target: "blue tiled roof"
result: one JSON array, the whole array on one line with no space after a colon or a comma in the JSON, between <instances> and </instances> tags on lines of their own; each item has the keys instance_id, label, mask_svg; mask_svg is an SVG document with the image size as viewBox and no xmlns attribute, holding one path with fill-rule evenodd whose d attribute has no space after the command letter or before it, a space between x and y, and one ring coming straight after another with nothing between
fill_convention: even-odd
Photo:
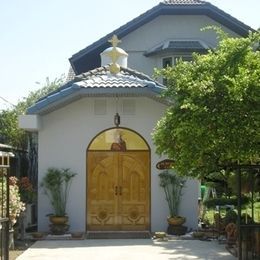
<instances>
[{"instance_id":1,"label":"blue tiled roof","mask_svg":"<svg viewBox=\"0 0 260 260\"><path fill-rule=\"evenodd\" d=\"M77 76L71 81L60 87L60 88L37 101L34 105L27 110L27 114L42 114L47 113L83 97L92 96L148 96L159 100L161 91L165 89L165 87L144 74L128 68L120 68L120 72L117 74L111 74L108 66L103 66Z\"/></svg>"},{"instance_id":2,"label":"blue tiled roof","mask_svg":"<svg viewBox=\"0 0 260 260\"><path fill-rule=\"evenodd\" d=\"M160 3L154 7L129 22L103 37L97 41L80 51L75 54L69 59L75 73L78 74L92 69L100 66L100 58L99 54L105 49L109 47L108 39L112 37L113 34L117 34L118 38L122 38L133 31L145 24L149 22L155 18L160 15L206 15L235 32L239 35L244 36L248 35L249 30L254 31L253 29L238 20L215 6L210 3L205 1L193 0L167 0Z\"/></svg>"}]
</instances>

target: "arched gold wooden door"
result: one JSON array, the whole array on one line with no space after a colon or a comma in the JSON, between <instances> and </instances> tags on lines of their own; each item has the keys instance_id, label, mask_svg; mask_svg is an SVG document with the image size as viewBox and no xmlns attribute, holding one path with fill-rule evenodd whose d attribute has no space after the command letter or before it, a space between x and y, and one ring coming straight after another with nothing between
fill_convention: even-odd
<instances>
[{"instance_id":1,"label":"arched gold wooden door","mask_svg":"<svg viewBox=\"0 0 260 260\"><path fill-rule=\"evenodd\" d=\"M115 193L117 188L118 176L117 158L110 152L88 152L88 192L87 199L88 203L87 208L87 219L88 223L87 226L88 230L118 230L118 221L117 217L118 207L118 198Z\"/></svg>"},{"instance_id":2,"label":"arched gold wooden door","mask_svg":"<svg viewBox=\"0 0 260 260\"><path fill-rule=\"evenodd\" d=\"M119 153L119 169L118 167L120 189L119 204L119 212L118 216L122 219L119 219L120 225L122 230L149 230L149 226L150 204L150 171L149 162L150 164L149 153L146 151L137 151L131 152Z\"/></svg>"},{"instance_id":3,"label":"arched gold wooden door","mask_svg":"<svg viewBox=\"0 0 260 260\"><path fill-rule=\"evenodd\" d=\"M130 231L150 230L150 150L120 151L101 151L89 150L87 158L87 172L88 176L87 193L87 231L117 231L119 230Z\"/></svg>"}]
</instances>

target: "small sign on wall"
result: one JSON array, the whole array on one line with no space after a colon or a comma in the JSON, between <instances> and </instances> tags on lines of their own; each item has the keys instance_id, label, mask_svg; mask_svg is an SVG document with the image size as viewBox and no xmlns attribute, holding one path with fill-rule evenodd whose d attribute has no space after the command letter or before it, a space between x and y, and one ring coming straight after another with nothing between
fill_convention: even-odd
<instances>
[{"instance_id":1,"label":"small sign on wall","mask_svg":"<svg viewBox=\"0 0 260 260\"><path fill-rule=\"evenodd\" d=\"M174 161L170 159L166 159L164 160L163 160L159 162L156 164L156 168L160 170L171 169L173 167L174 163Z\"/></svg>"}]
</instances>

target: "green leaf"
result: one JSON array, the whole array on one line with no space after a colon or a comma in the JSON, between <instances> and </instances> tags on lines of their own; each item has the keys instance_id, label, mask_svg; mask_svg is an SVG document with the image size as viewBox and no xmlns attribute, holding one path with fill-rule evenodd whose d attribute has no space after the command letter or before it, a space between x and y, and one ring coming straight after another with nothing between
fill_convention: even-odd
<instances>
[{"instance_id":1,"label":"green leaf","mask_svg":"<svg viewBox=\"0 0 260 260\"><path fill-rule=\"evenodd\" d=\"M229 38L218 30L220 37L219 46L205 55L193 55L193 62L189 63L180 61L174 67L161 70L156 73L167 79L168 88L162 95L172 102L162 118L158 122L153 132L153 140L156 146L158 155L164 154L175 161L175 168L181 174L200 178L218 170L220 164L239 162L259 162L259 156L260 102L260 54L259 50L260 32L250 33L247 38Z\"/></svg>"}]
</instances>

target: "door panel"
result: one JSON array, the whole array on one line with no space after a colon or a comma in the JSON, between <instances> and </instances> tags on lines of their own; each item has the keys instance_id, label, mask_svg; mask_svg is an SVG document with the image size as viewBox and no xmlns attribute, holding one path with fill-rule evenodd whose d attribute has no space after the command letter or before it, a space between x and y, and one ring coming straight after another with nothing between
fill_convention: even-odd
<instances>
[{"instance_id":1,"label":"door panel","mask_svg":"<svg viewBox=\"0 0 260 260\"><path fill-rule=\"evenodd\" d=\"M150 166L149 151L121 152L94 152L92 151L88 153L88 189L87 226L88 230L139 230L148 230L150 225Z\"/></svg>"},{"instance_id":2,"label":"door panel","mask_svg":"<svg viewBox=\"0 0 260 260\"><path fill-rule=\"evenodd\" d=\"M87 208L88 230L116 230L117 226L117 214L118 198L115 194L115 187L118 180L118 174L117 159L112 153L106 152L88 152L88 172L91 174L88 174L88 204Z\"/></svg>"},{"instance_id":3,"label":"door panel","mask_svg":"<svg viewBox=\"0 0 260 260\"><path fill-rule=\"evenodd\" d=\"M122 194L119 198L120 211L121 221L121 226L123 230L149 230L149 219L150 193L149 189L150 185L149 170L149 154L146 152L127 152L120 154L119 163L119 177L120 187L122 187Z\"/></svg>"}]
</instances>

